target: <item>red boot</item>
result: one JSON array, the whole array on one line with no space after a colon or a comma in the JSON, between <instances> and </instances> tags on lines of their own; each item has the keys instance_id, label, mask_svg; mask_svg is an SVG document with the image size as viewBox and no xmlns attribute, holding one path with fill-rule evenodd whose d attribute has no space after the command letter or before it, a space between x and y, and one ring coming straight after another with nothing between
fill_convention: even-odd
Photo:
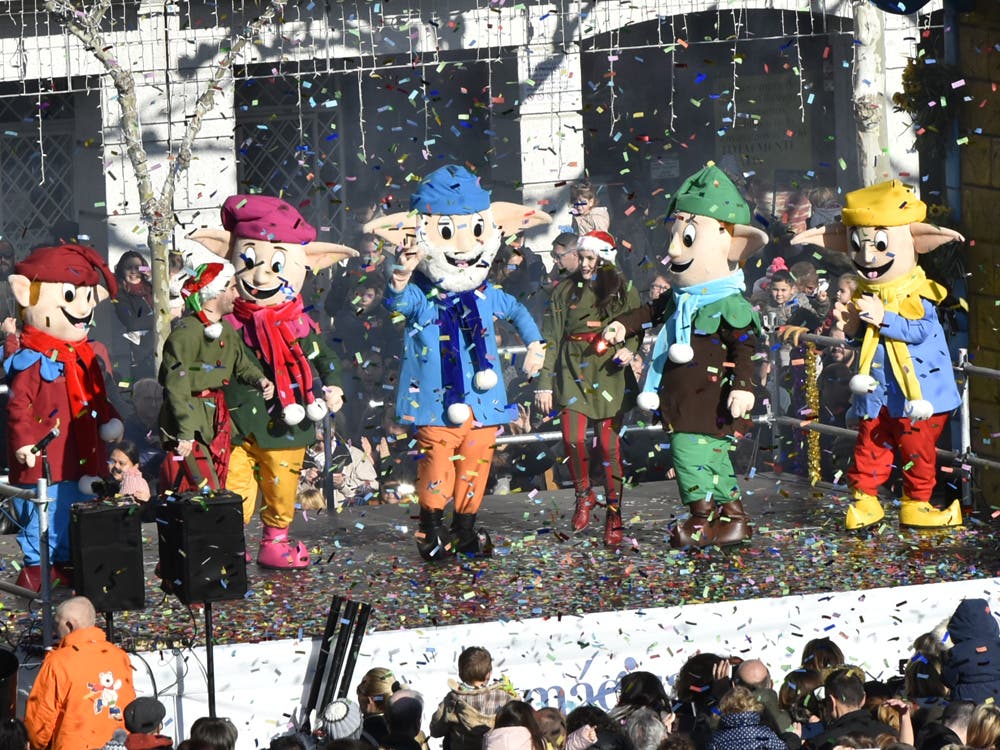
<instances>
[{"instance_id":1,"label":"red boot","mask_svg":"<svg viewBox=\"0 0 1000 750\"><path fill-rule=\"evenodd\" d=\"M578 532L586 529L589 524L592 512L597 503L597 498L592 489L588 489L585 494L576 493L576 503L572 523L574 530Z\"/></svg>"},{"instance_id":2,"label":"red boot","mask_svg":"<svg viewBox=\"0 0 1000 750\"><path fill-rule=\"evenodd\" d=\"M289 538L287 528L282 529L266 526L262 526L262 537L257 562L260 567L275 569L296 569L305 568L310 565L310 555L305 545Z\"/></svg>"},{"instance_id":3,"label":"red boot","mask_svg":"<svg viewBox=\"0 0 1000 750\"><path fill-rule=\"evenodd\" d=\"M15 585L32 591L39 592L41 588L41 569L39 565L24 565L21 569Z\"/></svg>"},{"instance_id":4,"label":"red boot","mask_svg":"<svg viewBox=\"0 0 1000 750\"><path fill-rule=\"evenodd\" d=\"M620 501L613 500L609 499L607 503L604 537L604 542L606 546L619 546L623 541L623 522L622 522Z\"/></svg>"}]
</instances>

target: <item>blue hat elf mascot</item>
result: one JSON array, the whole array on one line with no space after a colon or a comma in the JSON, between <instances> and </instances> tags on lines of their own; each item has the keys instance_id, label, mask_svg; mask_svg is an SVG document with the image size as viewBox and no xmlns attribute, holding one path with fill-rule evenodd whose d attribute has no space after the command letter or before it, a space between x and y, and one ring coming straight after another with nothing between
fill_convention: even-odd
<instances>
[{"instance_id":1,"label":"blue hat elf mascot","mask_svg":"<svg viewBox=\"0 0 1000 750\"><path fill-rule=\"evenodd\" d=\"M655 412L671 432L671 452L682 501L691 515L672 529L671 545L679 548L737 544L752 535L729 454L737 438L749 430L749 414L755 403L752 380L761 320L745 296L746 285L740 263L768 243L766 233L750 225L751 211L735 185L723 171L711 163L684 181L672 199L668 214L673 224L667 259L672 292L618 318L605 329L604 336L612 345L635 333L661 325L653 350L649 372L638 401L640 407Z\"/></svg>"},{"instance_id":2,"label":"blue hat elf mascot","mask_svg":"<svg viewBox=\"0 0 1000 750\"><path fill-rule=\"evenodd\" d=\"M364 229L400 247L383 302L388 309L405 319L404 351L396 405L397 418L402 424L415 427L422 457L418 465L417 492L420 504L419 553L429 561L458 552L469 555L488 554L487 536L474 526L487 483L498 428L516 419L516 404L509 403L496 344L494 319L509 320L528 349L521 366L529 378L540 370L545 353L539 329L524 304L487 282L487 274L504 237L552 221L544 212L517 204L491 201L490 193L480 186L478 178L462 166L446 165L426 176L410 200L411 211L382 217L369 222ZM455 502L451 534L444 530L443 512L449 502Z\"/></svg>"},{"instance_id":3,"label":"blue hat elf mascot","mask_svg":"<svg viewBox=\"0 0 1000 750\"><path fill-rule=\"evenodd\" d=\"M963 524L959 500L941 510L930 503L936 477L936 444L950 414L962 401L954 377L947 342L935 308L948 294L943 286L927 278L918 261L919 255L964 238L956 231L923 223L928 208L909 188L895 180L847 193L840 221L797 234L791 242L814 244L848 254L860 279L852 302L835 306L838 327L859 346L859 373L849 382L860 421L853 463L848 475L852 501L845 516L848 531L878 523L885 515L876 493L889 478L896 451L903 470L903 491L899 514L899 525L915 527L948 527Z\"/></svg>"}]
</instances>

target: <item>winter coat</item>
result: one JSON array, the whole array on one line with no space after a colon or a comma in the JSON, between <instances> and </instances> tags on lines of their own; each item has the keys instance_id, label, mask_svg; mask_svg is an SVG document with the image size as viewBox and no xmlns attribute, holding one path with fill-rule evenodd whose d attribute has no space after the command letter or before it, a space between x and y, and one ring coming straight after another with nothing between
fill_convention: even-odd
<instances>
[{"instance_id":1,"label":"winter coat","mask_svg":"<svg viewBox=\"0 0 1000 750\"><path fill-rule=\"evenodd\" d=\"M839 740L847 735L858 735L874 739L883 734L897 735L897 731L890 726L878 720L866 709L862 708L847 713L832 721L828 725L826 731L808 741L807 746L819 750L829 750L839 744Z\"/></svg>"},{"instance_id":2,"label":"winter coat","mask_svg":"<svg viewBox=\"0 0 1000 750\"><path fill-rule=\"evenodd\" d=\"M512 698L505 685L499 681L479 687L470 687L452 680L448 683L451 689L436 710L430 722L431 737L444 737L443 750L482 750L485 735L493 729L496 715Z\"/></svg>"},{"instance_id":3,"label":"winter coat","mask_svg":"<svg viewBox=\"0 0 1000 750\"><path fill-rule=\"evenodd\" d=\"M942 681L952 688L951 700L968 700L978 704L983 703L989 698L1000 701L1000 628L985 599L967 599L960 603L948 624L948 630L953 646L946 654L942 670Z\"/></svg>"},{"instance_id":4,"label":"winter coat","mask_svg":"<svg viewBox=\"0 0 1000 750\"><path fill-rule=\"evenodd\" d=\"M709 750L787 750L786 745L771 728L762 723L761 713L753 711L723 714L720 719L719 726L709 744Z\"/></svg>"}]
</instances>

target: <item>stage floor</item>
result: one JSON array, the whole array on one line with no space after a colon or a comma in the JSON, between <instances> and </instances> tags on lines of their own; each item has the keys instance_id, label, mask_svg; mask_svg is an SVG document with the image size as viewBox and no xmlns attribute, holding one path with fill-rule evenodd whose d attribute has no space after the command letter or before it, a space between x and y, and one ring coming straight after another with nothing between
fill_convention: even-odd
<instances>
[{"instance_id":1,"label":"stage floor","mask_svg":"<svg viewBox=\"0 0 1000 750\"><path fill-rule=\"evenodd\" d=\"M966 518L966 527L950 531L899 530L895 508L888 507L884 524L854 535L843 531L845 491L811 487L801 478L778 474L760 474L743 482L746 505L757 525L751 542L725 550L680 552L669 549L667 526L681 510L674 482L649 483L627 491L624 507L627 534L635 541L613 551L602 545L603 518L580 535L571 531L572 491L566 490L488 497L479 518L492 534L498 550L493 559L425 564L419 559L413 540L416 506L351 507L340 513L299 515L292 532L311 546L315 564L305 572L275 572L249 565L250 589L244 601L214 604L216 637L219 644L320 636L331 597L338 594L374 605L369 628L376 631L736 600L994 577L1000 573L1000 548L990 516ZM201 615L160 592L154 573L157 552L155 526L144 525L147 609L114 614L119 640L131 648L146 650L192 643L201 637ZM13 646L37 639L37 616L25 612L24 601L3 594L5 639ZM14 580L19 551L14 537L0 536L0 574ZM254 551L259 530L256 521L247 534Z\"/></svg>"}]
</instances>

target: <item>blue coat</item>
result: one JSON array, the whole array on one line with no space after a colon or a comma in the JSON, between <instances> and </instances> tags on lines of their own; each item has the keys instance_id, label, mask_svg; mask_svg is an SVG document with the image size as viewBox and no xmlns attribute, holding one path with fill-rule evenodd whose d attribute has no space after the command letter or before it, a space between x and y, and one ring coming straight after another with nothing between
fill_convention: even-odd
<instances>
[{"instance_id":1,"label":"blue coat","mask_svg":"<svg viewBox=\"0 0 1000 750\"><path fill-rule=\"evenodd\" d=\"M442 370L442 334L438 322L440 311L436 296L423 276L418 271L402 292L395 292L389 284L386 291L383 304L391 311L405 317L403 355L396 406L397 419L404 425L455 427L446 419ZM506 424L517 418L516 404L509 404L496 342L494 317L511 322L526 345L543 339L537 325L524 305L508 294L487 283L477 295L476 302L484 330L488 359L497 373L497 384L487 391L477 392L471 383L475 372L468 345L459 347L465 392L464 402L471 408L476 421L482 425Z\"/></svg>"},{"instance_id":2,"label":"blue coat","mask_svg":"<svg viewBox=\"0 0 1000 750\"><path fill-rule=\"evenodd\" d=\"M1000 701L1000 628L986 601L982 599L969 599L961 602L948 623L948 630L953 646L945 655L942 671L942 681L952 688L951 700L967 700L982 704L988 698Z\"/></svg>"},{"instance_id":3,"label":"blue coat","mask_svg":"<svg viewBox=\"0 0 1000 750\"><path fill-rule=\"evenodd\" d=\"M922 397L933 405L935 414L949 412L960 406L961 398L956 384L947 342L934 305L926 299L921 299L925 315L917 320L909 320L896 313L886 312L880 332L881 338L876 350L870 373L878 385L872 393L855 396L855 408L859 418L876 417L883 406L887 407L890 417L902 417L906 400L893 374L886 355L885 339L894 339L908 343L911 358L921 387Z\"/></svg>"}]
</instances>

